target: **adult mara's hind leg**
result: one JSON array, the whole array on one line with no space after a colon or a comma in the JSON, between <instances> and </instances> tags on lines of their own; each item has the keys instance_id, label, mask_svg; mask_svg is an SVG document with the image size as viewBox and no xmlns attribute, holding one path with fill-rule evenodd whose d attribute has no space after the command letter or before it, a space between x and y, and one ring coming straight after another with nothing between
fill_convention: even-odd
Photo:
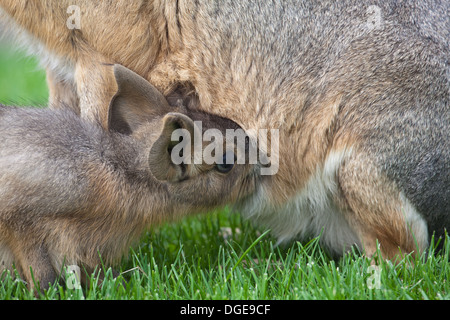
<instances>
[{"instance_id":1,"label":"adult mara's hind leg","mask_svg":"<svg viewBox=\"0 0 450 320\"><path fill-rule=\"evenodd\" d=\"M355 153L343 164L338 173L338 179L345 207L346 218L361 240L364 252L369 256L373 256L377 250L377 240L384 259L394 259L403 254L423 252L428 245L428 234L426 222L411 204L394 182L389 179L367 156Z\"/></svg>"}]
</instances>

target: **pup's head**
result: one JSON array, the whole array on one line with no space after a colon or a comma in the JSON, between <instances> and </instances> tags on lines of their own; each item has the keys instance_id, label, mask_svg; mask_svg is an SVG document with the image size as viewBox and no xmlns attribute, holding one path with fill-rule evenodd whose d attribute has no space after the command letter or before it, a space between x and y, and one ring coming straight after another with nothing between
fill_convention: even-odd
<instances>
[{"instance_id":1,"label":"pup's head","mask_svg":"<svg viewBox=\"0 0 450 320\"><path fill-rule=\"evenodd\" d=\"M145 165L150 177L165 185L168 189L171 201L187 211L209 209L239 200L253 192L259 175L259 164L249 164L249 154L253 150L248 138L241 126L231 120L200 111L187 109L183 106L171 107L162 94L146 80L122 66L114 65L114 74L119 90L110 103L108 129L132 137L142 149L142 158L146 159Z\"/></svg>"}]
</instances>

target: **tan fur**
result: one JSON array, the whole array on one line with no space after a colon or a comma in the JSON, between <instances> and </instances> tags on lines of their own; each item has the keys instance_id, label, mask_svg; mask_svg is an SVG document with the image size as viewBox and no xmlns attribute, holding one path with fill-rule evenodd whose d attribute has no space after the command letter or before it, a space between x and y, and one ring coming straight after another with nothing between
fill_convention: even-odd
<instances>
[{"instance_id":1,"label":"tan fur","mask_svg":"<svg viewBox=\"0 0 450 320\"><path fill-rule=\"evenodd\" d=\"M288 209L302 199L303 190L322 169L331 153L341 150L353 150L353 155L341 163L336 173L327 175L339 186L328 197L331 206L344 215L369 252L373 252L376 239L380 240L388 257L399 247L406 251L414 250L401 209L400 195L409 190L409 198L424 221L443 221L430 227L430 232L448 228L448 217L438 212L437 206L428 210L427 200L408 188L419 180L432 179L431 173L420 174L420 159L426 158L425 151L419 157L420 141L444 153L439 157L448 163L448 149L438 143L448 140L448 68L444 65L448 52L448 29L439 15L429 22L427 12L447 12L429 0L396 5L389 2L344 2L302 1L291 3L237 1L226 5L220 1L115 1L49 0L32 2L23 0L0 0L0 5L6 16L19 26L15 30L24 30L63 62L50 67L57 70L73 67L73 82L64 86L53 83L51 91L54 100L76 91L83 118L96 119L104 113L95 108L93 104L107 105L110 84L104 79L102 63L120 63L140 74L169 97L181 82L194 87L200 109L232 119L250 132L263 128L280 129L280 165L277 175L261 179L250 213L257 207L268 214L262 221L286 219ZM69 30L65 25L68 5L79 5L81 12L81 30ZM367 27L367 8L372 5L378 5L384 17L375 30ZM422 123L403 128L407 114L433 123ZM424 190L443 189L449 178L444 172L440 181ZM420 126L420 135L403 135L399 131ZM384 151L395 143L409 149L404 152ZM399 173L402 161L406 171L417 173L412 184L407 173ZM384 142L377 131L385 133L396 141ZM443 207L449 205L445 191L440 197ZM332 250L339 251L348 244L335 243ZM422 240L418 247L426 248L426 241ZM426 106L421 109L415 107L417 103ZM439 118L441 129L434 125ZM403 116L395 113L403 108ZM427 125L435 129L427 133ZM422 117L422 110L431 111ZM388 175L380 169L393 171ZM108 121L100 117L103 126ZM310 236L319 235L316 229Z\"/></svg>"}]
</instances>

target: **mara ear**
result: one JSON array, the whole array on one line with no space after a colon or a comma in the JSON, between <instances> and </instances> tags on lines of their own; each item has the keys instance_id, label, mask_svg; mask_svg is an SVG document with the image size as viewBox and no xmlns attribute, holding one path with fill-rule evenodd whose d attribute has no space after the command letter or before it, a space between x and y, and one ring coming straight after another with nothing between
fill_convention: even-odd
<instances>
[{"instance_id":1,"label":"mara ear","mask_svg":"<svg viewBox=\"0 0 450 320\"><path fill-rule=\"evenodd\" d=\"M189 165L194 163L194 147L195 137L201 137L201 129L197 127L192 119L184 114L176 113L168 113L163 119L162 131L158 139L154 142L149 155L149 163L150 169L153 175L157 180L174 182L186 179L189 175Z\"/></svg>"},{"instance_id":2,"label":"mara ear","mask_svg":"<svg viewBox=\"0 0 450 320\"><path fill-rule=\"evenodd\" d=\"M170 107L164 96L153 86L146 80L132 71L120 65L115 64L114 67L114 75L119 89L110 102L108 116L108 129L116 131L125 134L130 134L142 124L154 118L155 116L162 115L170 111Z\"/></svg>"}]
</instances>

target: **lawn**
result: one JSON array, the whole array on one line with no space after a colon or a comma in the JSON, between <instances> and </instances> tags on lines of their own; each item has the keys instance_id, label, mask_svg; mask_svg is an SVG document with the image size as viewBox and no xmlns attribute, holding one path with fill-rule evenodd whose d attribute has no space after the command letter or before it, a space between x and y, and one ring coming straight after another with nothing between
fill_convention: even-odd
<instances>
[{"instance_id":1,"label":"lawn","mask_svg":"<svg viewBox=\"0 0 450 320\"><path fill-rule=\"evenodd\" d=\"M0 42L0 103L8 105L30 106L46 106L48 99L48 92L45 74L34 59L30 58L11 49L11 46Z\"/></svg>"},{"instance_id":2,"label":"lawn","mask_svg":"<svg viewBox=\"0 0 450 320\"><path fill-rule=\"evenodd\" d=\"M114 279L111 270L103 266L107 278L101 283L94 274L89 287L80 289L76 286L55 284L47 291L40 294L39 299L65 300L90 299L110 300L114 299L138 300L142 299L161 300L237 300L245 300L352 299L356 300L391 299L399 300L450 299L450 265L449 260L450 242L447 236L443 252L438 254L432 249L421 257L407 256L396 265L384 260L376 266L357 252L349 253L339 260L332 260L319 245L317 239L302 243L297 242L281 247L275 245L276 241L264 230L257 229L247 221L243 221L238 213L231 213L227 208L206 215L189 217L178 222L155 227L143 236L138 246L133 248L118 268L120 275ZM0 103L8 104L44 106L48 98L44 72L40 70L36 61L3 46L0 51ZM6 274L0 284L0 300L21 300L36 299L23 282Z\"/></svg>"}]
</instances>

